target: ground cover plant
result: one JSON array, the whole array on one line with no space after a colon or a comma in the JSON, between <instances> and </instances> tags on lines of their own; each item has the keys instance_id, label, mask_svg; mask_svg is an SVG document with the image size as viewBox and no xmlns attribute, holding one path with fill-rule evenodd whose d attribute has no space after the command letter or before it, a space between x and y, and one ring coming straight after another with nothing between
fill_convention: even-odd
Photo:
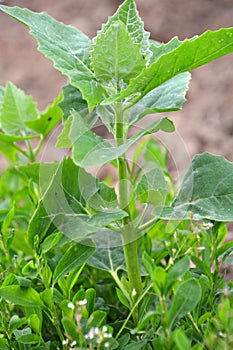
<instances>
[{"instance_id":1,"label":"ground cover plant","mask_svg":"<svg viewBox=\"0 0 233 350\"><path fill-rule=\"evenodd\" d=\"M225 282L224 263L231 264L233 241L227 241L227 223L233 220L233 164L222 157L206 153L194 156L178 190L167 168L168 151L149 135L161 131L170 133L176 130L173 122L161 113L178 110L184 104L190 78L189 71L233 51L233 28L221 29L215 32L208 31L201 35L181 42L176 37L166 44L150 40L137 11L135 0L126 0L92 40L77 29L58 22L45 13L37 13L17 7L0 6L1 10L30 28L30 33L38 40L38 50L54 62L54 67L68 77L68 83L61 93L45 111L39 111L33 100L11 82L0 88L0 115L1 119L0 150L10 163L1 176L0 183L1 206L0 211L1 226L0 249L1 262L0 311L0 349L146 349L171 350L233 349L233 316L232 281ZM37 162L37 157L48 135L61 120L63 128L55 147L70 150L70 154L60 162ZM115 169L116 178L107 177L100 180L91 173L91 168L102 167L106 164ZM134 133L136 123L148 114L155 114L153 123ZM94 131L97 121L105 126L111 136L105 140ZM128 150L133 148L133 156L128 156Z\"/></svg>"}]
</instances>

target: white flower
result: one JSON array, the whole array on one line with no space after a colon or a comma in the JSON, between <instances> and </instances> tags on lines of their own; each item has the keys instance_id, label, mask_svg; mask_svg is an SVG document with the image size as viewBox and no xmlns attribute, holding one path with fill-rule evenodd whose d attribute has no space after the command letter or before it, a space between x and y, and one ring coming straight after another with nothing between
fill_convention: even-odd
<instances>
[{"instance_id":1,"label":"white flower","mask_svg":"<svg viewBox=\"0 0 233 350\"><path fill-rule=\"evenodd\" d=\"M73 303L71 302L69 302L67 306L69 306L67 307L73 310L75 309L75 307Z\"/></svg>"}]
</instances>

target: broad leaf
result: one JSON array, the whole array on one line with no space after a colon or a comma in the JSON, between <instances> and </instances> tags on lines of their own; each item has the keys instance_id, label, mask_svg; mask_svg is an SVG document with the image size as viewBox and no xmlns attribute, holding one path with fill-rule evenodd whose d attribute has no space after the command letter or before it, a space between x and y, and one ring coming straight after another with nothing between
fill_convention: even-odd
<instances>
[{"instance_id":1,"label":"broad leaf","mask_svg":"<svg viewBox=\"0 0 233 350\"><path fill-rule=\"evenodd\" d=\"M62 110L58 107L58 103L60 102L62 98L62 94L60 94L53 102L53 104L47 107L46 111L45 111L38 116L37 119L32 120L28 121L25 122L26 126L39 134L44 135L42 136L46 137L58 122L62 119L62 114L63 116Z\"/></svg>"},{"instance_id":2,"label":"broad leaf","mask_svg":"<svg viewBox=\"0 0 233 350\"><path fill-rule=\"evenodd\" d=\"M93 237L96 244L97 248L94 254L88 259L88 264L98 269L110 272L114 272L120 269L125 269L125 262L124 253L121 241L120 235L115 232L108 230L102 230L102 232L98 233Z\"/></svg>"},{"instance_id":3,"label":"broad leaf","mask_svg":"<svg viewBox=\"0 0 233 350\"><path fill-rule=\"evenodd\" d=\"M110 133L114 134L115 132L115 113L113 109L110 105L105 106L103 105L98 105L96 108L97 114L103 123L107 128Z\"/></svg>"},{"instance_id":4,"label":"broad leaf","mask_svg":"<svg viewBox=\"0 0 233 350\"><path fill-rule=\"evenodd\" d=\"M81 92L75 87L70 84L64 87L63 88L63 98L61 102L57 105L62 109L63 113L63 121L67 120L67 119L73 111L75 111L79 113L91 126L94 125L97 119L97 116L94 110L92 113L88 113L88 107L87 103L83 98Z\"/></svg>"},{"instance_id":5,"label":"broad leaf","mask_svg":"<svg viewBox=\"0 0 233 350\"><path fill-rule=\"evenodd\" d=\"M53 277L53 283L55 284L58 280L71 271L77 267L83 265L94 252L96 248L91 245L91 241L87 246L84 241L82 245L77 243L71 247L66 252L59 261L55 269Z\"/></svg>"},{"instance_id":6,"label":"broad leaf","mask_svg":"<svg viewBox=\"0 0 233 350\"><path fill-rule=\"evenodd\" d=\"M127 31L125 26L121 21L112 23L105 33L99 34L94 44L91 56L91 63L96 77L101 80L112 81L112 80L118 84L122 79L125 83L140 73L145 66L145 61L140 51L140 44L134 43Z\"/></svg>"},{"instance_id":7,"label":"broad leaf","mask_svg":"<svg viewBox=\"0 0 233 350\"><path fill-rule=\"evenodd\" d=\"M181 42L177 37L173 37L168 43L160 43L156 41L152 40L150 40L150 49L152 53L151 57L150 58L150 64L156 61L162 56L174 50L182 44L182 40Z\"/></svg>"},{"instance_id":8,"label":"broad leaf","mask_svg":"<svg viewBox=\"0 0 233 350\"><path fill-rule=\"evenodd\" d=\"M32 101L32 97L25 95L25 93L9 81L6 86L5 92L2 103L1 114L1 125L2 129L6 134L13 135L17 135L26 133L27 129L25 122L31 120L36 119L38 115L37 109L36 108L36 104Z\"/></svg>"},{"instance_id":9,"label":"broad leaf","mask_svg":"<svg viewBox=\"0 0 233 350\"><path fill-rule=\"evenodd\" d=\"M54 62L54 67L60 71L70 79L71 84L80 90L84 98L88 103L89 108L91 109L102 100L102 96L103 90L100 84L96 81L94 76L89 67L89 52L91 48L91 40L84 34L73 26L68 26L55 20L46 13L36 13L29 10L17 7L8 7L1 4L0 9L30 28L30 32L37 40L39 44L38 50Z\"/></svg>"},{"instance_id":10,"label":"broad leaf","mask_svg":"<svg viewBox=\"0 0 233 350\"><path fill-rule=\"evenodd\" d=\"M215 32L209 31L194 39L187 39L179 46L174 50L162 56L155 62L151 64L148 68L144 69L140 75L136 78L131 80L129 85L118 97L116 96L115 100L121 100L131 95L140 93L140 97L135 98L138 100L157 87L180 73L189 71L205 64L222 56L232 52L233 50L233 28L229 28L225 29L221 29Z\"/></svg>"},{"instance_id":11,"label":"broad leaf","mask_svg":"<svg viewBox=\"0 0 233 350\"><path fill-rule=\"evenodd\" d=\"M142 137L148 134L154 133L160 130L167 132L174 132L174 126L172 122L167 118L163 118L150 125L141 131L137 134L131 137L126 143L121 146L117 147L112 146L108 141L101 138L101 137L90 131L84 132L81 136L74 139L73 144L73 154L75 163L80 166L85 167L93 167L102 165L107 163L117 158L127 151L130 147Z\"/></svg>"},{"instance_id":12,"label":"broad leaf","mask_svg":"<svg viewBox=\"0 0 233 350\"><path fill-rule=\"evenodd\" d=\"M18 285L10 285L12 286L8 286L2 287L0 289L0 297L1 297L17 305L26 306L43 306L43 304L40 298L40 296L38 292L31 288L25 288L21 287Z\"/></svg>"},{"instance_id":13,"label":"broad leaf","mask_svg":"<svg viewBox=\"0 0 233 350\"><path fill-rule=\"evenodd\" d=\"M107 24L103 25L102 30L98 33L105 33L112 24L118 21L120 21L125 24L127 32L129 33L131 37L134 42L141 45L141 52L144 54L150 54L149 47L149 38L150 34L144 30L144 24L139 16L136 5L134 0L126 0L118 9L116 13L112 16L108 20Z\"/></svg>"},{"instance_id":14,"label":"broad leaf","mask_svg":"<svg viewBox=\"0 0 233 350\"><path fill-rule=\"evenodd\" d=\"M88 108L86 101L84 100L80 91L75 87L69 84L62 89L63 94L63 98L59 105L63 112L63 119L66 120L70 115L71 110L74 110L80 113L84 110L86 112Z\"/></svg>"},{"instance_id":15,"label":"broad leaf","mask_svg":"<svg viewBox=\"0 0 233 350\"><path fill-rule=\"evenodd\" d=\"M146 95L139 101L130 109L130 114L128 122L131 126L133 124L144 116L148 114L166 112L179 110L185 102L186 100L185 96L189 87L190 73L184 73L178 75L159 86L151 91Z\"/></svg>"},{"instance_id":16,"label":"broad leaf","mask_svg":"<svg viewBox=\"0 0 233 350\"><path fill-rule=\"evenodd\" d=\"M41 177L48 177L46 180L47 187L43 185L43 180L41 185L41 189L43 196L30 222L28 232L30 242L33 246L35 236L38 235L40 243L46 236L57 231L62 232L71 239L80 239L95 232L116 220L119 220L128 214L118 209L113 209L116 204L116 195L114 190L103 184L82 169L75 165L72 160L69 158L64 160L52 173L45 168L41 167ZM84 209L87 204L95 210L101 209L102 213L92 215ZM86 185L88 181L88 188Z\"/></svg>"},{"instance_id":17,"label":"broad leaf","mask_svg":"<svg viewBox=\"0 0 233 350\"><path fill-rule=\"evenodd\" d=\"M201 288L199 283L196 279L192 278L190 278L179 285L177 289L174 297L172 301L171 308L169 312L169 324L171 328L174 323L174 322L185 316L186 314L190 312L196 307L199 302L201 298L202 294Z\"/></svg>"},{"instance_id":18,"label":"broad leaf","mask_svg":"<svg viewBox=\"0 0 233 350\"><path fill-rule=\"evenodd\" d=\"M176 199L172 207L165 207L162 213L159 214L161 218L175 220L184 219L184 218L196 220L207 219L218 221L233 221L233 213L232 209L233 195L233 163L228 161L224 157L213 155L208 153L204 153L194 157L190 167L184 179L183 183Z\"/></svg>"},{"instance_id":19,"label":"broad leaf","mask_svg":"<svg viewBox=\"0 0 233 350\"><path fill-rule=\"evenodd\" d=\"M168 191L166 182L164 176L163 172L161 171L159 167L155 167L144 174L142 176L136 187L136 196L138 200L142 203L149 203L154 205L155 206L161 206L165 203L165 199Z\"/></svg>"},{"instance_id":20,"label":"broad leaf","mask_svg":"<svg viewBox=\"0 0 233 350\"><path fill-rule=\"evenodd\" d=\"M56 146L58 148L71 148L76 139L92 128L96 122L98 117L97 115L93 113L89 114L85 114L83 115L80 113L76 111L72 110L69 117L65 120L61 134L58 136L58 140Z\"/></svg>"}]
</instances>

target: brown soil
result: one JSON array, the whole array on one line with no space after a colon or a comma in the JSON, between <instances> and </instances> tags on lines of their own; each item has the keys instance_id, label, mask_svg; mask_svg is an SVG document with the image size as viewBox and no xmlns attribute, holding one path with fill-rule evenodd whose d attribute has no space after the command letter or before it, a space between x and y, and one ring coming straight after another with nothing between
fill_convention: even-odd
<instances>
[{"instance_id":1,"label":"brown soil","mask_svg":"<svg viewBox=\"0 0 233 350\"><path fill-rule=\"evenodd\" d=\"M191 156L196 153L208 151L224 155L229 159L233 161L233 154L232 150L233 142L233 55L231 54L194 71L187 102L181 112L170 115L176 124L177 130L187 149L187 153ZM43 57L36 49L36 44L34 40L27 32L27 28L0 12L0 84L4 85L8 79L33 96L41 109L55 97L67 80L53 69L52 63ZM233 0L177 0L173 1L165 0L138 0L137 4L147 30L151 31L153 39L166 42L176 35L181 39L201 33L208 29L216 30L221 27L233 26ZM42 1L20 0L7 0L2 3L11 6L27 7L35 11L46 11L57 19L66 23L75 25L91 37L95 36L96 32L122 1L104 0L68 0L64 1L50 0ZM175 141L173 148L173 153L183 153Z\"/></svg>"}]
</instances>

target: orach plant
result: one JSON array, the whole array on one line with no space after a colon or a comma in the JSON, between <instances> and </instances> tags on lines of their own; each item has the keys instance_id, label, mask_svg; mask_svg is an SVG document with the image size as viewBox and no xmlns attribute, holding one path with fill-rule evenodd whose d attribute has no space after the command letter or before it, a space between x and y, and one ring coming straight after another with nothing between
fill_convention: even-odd
<instances>
[{"instance_id":1,"label":"orach plant","mask_svg":"<svg viewBox=\"0 0 233 350\"><path fill-rule=\"evenodd\" d=\"M167 169L167 150L151 137L143 137L161 131L172 133L175 128L172 121L159 113L180 110L184 102L192 70L233 51L233 28L222 29L181 41L176 37L166 44L150 40L137 11L134 0L126 0L92 40L73 26L64 25L44 13L37 13L18 7L0 6L1 10L30 28L30 32L38 42L38 50L53 61L55 68L69 78L64 90L44 112L39 112L32 99L10 82L0 89L0 115L1 119L0 150L9 161L9 166L1 176L1 231L0 344L0 349L147 349L170 350L233 349L233 318L232 281L224 282L223 263L231 264L232 241L225 242L227 231L226 223L233 220L233 164L222 157L206 153L194 157L177 193ZM35 162L47 136L61 120L64 127L55 147L67 149L72 155L59 163ZM109 175L101 181L87 168L102 167L106 164L113 168L113 180ZM149 114L158 114L154 122L135 133L137 122ZM97 121L106 127L109 133L108 138L104 139L94 132Z\"/></svg>"}]
</instances>

